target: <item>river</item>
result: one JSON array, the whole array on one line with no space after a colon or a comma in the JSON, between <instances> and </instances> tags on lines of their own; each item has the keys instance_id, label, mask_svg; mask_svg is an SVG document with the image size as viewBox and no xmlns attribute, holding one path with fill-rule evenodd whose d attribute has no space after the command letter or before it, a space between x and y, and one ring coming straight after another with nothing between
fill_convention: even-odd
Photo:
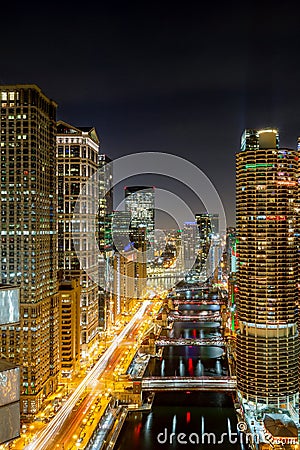
<instances>
[{"instance_id":1,"label":"river","mask_svg":"<svg viewBox=\"0 0 300 450\"><path fill-rule=\"evenodd\" d=\"M247 448L244 435L237 433L237 420L233 405L234 400L231 394L223 393L192 391L184 392L165 392L156 394L151 413L129 413L115 447L118 450L160 450L208 449L212 448L226 450ZM217 376L228 375L228 367L227 360L222 348L211 346L204 347L188 346L170 346L165 347L161 358L154 358L150 360L145 376ZM219 323L176 322L172 330L168 332L170 337L198 338L220 336ZM203 314L203 308L185 307L189 315ZM216 305L205 306L205 313L216 312Z\"/></svg>"}]
</instances>

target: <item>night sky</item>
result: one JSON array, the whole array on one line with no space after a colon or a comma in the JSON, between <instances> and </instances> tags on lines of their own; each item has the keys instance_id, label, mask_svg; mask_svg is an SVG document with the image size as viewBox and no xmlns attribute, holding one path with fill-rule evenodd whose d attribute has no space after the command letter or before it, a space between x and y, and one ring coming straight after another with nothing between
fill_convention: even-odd
<instances>
[{"instance_id":1,"label":"night sky","mask_svg":"<svg viewBox=\"0 0 300 450\"><path fill-rule=\"evenodd\" d=\"M224 203L229 226L234 224L235 194L235 153L238 149L241 134L244 128L279 127L282 146L295 147L300 130L300 30L299 15L295 9L295 2L229 2L161 2L100 2L96 6L89 2L74 3L50 2L37 4L9 2L1 6L1 37L0 82L4 84L17 83L37 83L44 92L58 103L58 118L79 126L95 125L100 137L102 151L114 159L122 155L143 151L162 151L182 156L199 166L214 183Z\"/></svg>"}]
</instances>

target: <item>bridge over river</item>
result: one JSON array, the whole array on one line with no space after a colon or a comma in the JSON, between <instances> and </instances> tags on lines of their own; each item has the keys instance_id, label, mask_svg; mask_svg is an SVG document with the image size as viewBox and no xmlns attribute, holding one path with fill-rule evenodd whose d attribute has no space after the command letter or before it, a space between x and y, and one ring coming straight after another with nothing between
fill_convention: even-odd
<instances>
[{"instance_id":1,"label":"bridge over river","mask_svg":"<svg viewBox=\"0 0 300 450\"><path fill-rule=\"evenodd\" d=\"M236 379L232 377L207 377L203 376L201 377L153 377L143 378L141 385L143 391L153 391L151 392L162 391L199 390L203 391L226 392L230 392L235 391L236 387Z\"/></svg>"},{"instance_id":2,"label":"bridge over river","mask_svg":"<svg viewBox=\"0 0 300 450\"><path fill-rule=\"evenodd\" d=\"M221 315L218 313L207 314L191 315L187 315L172 313L170 313L168 317L168 321L179 322L221 322Z\"/></svg>"},{"instance_id":3,"label":"bridge over river","mask_svg":"<svg viewBox=\"0 0 300 450\"><path fill-rule=\"evenodd\" d=\"M186 345L191 346L212 346L225 347L225 343L224 339L220 337L206 338L179 338L165 337L161 337L154 342L158 346L169 346L173 345L178 346L182 346Z\"/></svg>"}]
</instances>

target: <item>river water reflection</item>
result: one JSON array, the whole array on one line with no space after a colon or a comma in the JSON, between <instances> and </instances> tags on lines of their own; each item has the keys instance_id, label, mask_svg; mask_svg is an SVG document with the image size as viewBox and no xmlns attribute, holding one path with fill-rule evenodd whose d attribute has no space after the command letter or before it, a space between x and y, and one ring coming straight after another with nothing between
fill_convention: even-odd
<instances>
[{"instance_id":1,"label":"river water reflection","mask_svg":"<svg viewBox=\"0 0 300 450\"><path fill-rule=\"evenodd\" d=\"M156 393L152 411L148 413L129 413L116 445L117 450L200 449L242 449L246 448L244 436L237 433L237 421L231 394L223 393L193 391L171 392ZM223 348L215 346L170 346L164 348L162 357L151 359L144 376L224 376L228 375L228 366L226 356ZM219 323L213 322L200 323L196 322L176 322L172 330L167 332L170 337L199 338L216 337L220 336ZM203 309L194 307L185 312L189 315L197 315L202 314ZM215 312L217 308L213 305L204 307L205 312ZM184 432L185 436L179 434Z\"/></svg>"},{"instance_id":2,"label":"river water reflection","mask_svg":"<svg viewBox=\"0 0 300 450\"><path fill-rule=\"evenodd\" d=\"M217 393L204 393L191 391L190 393L181 392L163 393L156 394L151 413L130 413L125 423L116 445L116 450L157 450L211 449L229 450L244 449L245 438L237 432L237 422L232 399L229 394ZM184 433L185 437L180 437L180 433Z\"/></svg>"}]
</instances>

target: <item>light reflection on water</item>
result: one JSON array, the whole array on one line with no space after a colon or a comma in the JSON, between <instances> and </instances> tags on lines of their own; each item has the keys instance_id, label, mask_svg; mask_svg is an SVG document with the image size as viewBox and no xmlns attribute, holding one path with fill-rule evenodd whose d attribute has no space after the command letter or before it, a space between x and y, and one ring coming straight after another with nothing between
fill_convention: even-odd
<instances>
[{"instance_id":1,"label":"light reflection on water","mask_svg":"<svg viewBox=\"0 0 300 450\"><path fill-rule=\"evenodd\" d=\"M216 441L221 440L222 433L236 432L237 419L233 406L233 400L231 395L227 393L216 393L210 392L189 391L185 392L165 392L156 394L152 410L148 413L130 413L128 416L115 447L118 450L159 450L210 449L214 448L220 450L241 449L246 448L239 442L243 439L240 435L224 436L222 443L209 443L203 433L215 433ZM164 347L162 358L151 358L145 376L220 376L228 374L228 364L222 348L216 347L176 346ZM217 323L185 323L175 322L173 330L169 333L170 337L199 338L220 336L220 330ZM186 444L178 442L178 433L185 433ZM189 442L189 436L193 439L195 432L199 439L199 444ZM213 305L209 310L215 310ZM160 444L157 440L160 434ZM170 433L175 433L172 438Z\"/></svg>"},{"instance_id":2,"label":"light reflection on water","mask_svg":"<svg viewBox=\"0 0 300 450\"><path fill-rule=\"evenodd\" d=\"M191 391L189 394L184 392L162 393L156 394L154 405L150 413L130 413L125 423L116 445L117 450L160 450L208 449L212 448L226 450L243 448L239 443L240 437L232 435L231 442L238 440L236 444L231 444L228 437L224 438L222 444L209 444L204 433L215 433L216 441L220 441L223 433L228 433L228 422L232 431L235 432L237 422L230 395L221 393L203 393ZM181 433L185 433L187 439L195 433L199 438L199 444L193 444L189 442L181 445L175 438L170 436L172 432L177 436ZM167 438L165 443L159 443L158 438L160 434L161 441Z\"/></svg>"}]
</instances>

